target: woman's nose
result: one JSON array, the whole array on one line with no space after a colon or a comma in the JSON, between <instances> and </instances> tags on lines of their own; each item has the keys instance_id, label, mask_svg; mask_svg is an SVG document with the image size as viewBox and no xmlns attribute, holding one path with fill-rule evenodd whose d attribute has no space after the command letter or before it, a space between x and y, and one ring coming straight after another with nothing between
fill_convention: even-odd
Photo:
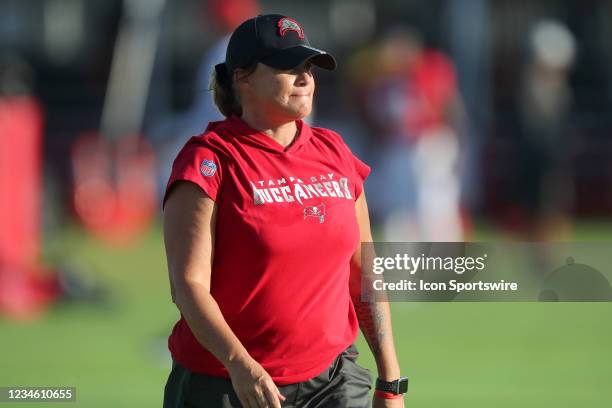
<instances>
[{"instance_id":1,"label":"woman's nose","mask_svg":"<svg viewBox=\"0 0 612 408\"><path fill-rule=\"evenodd\" d=\"M308 84L313 80L313 76L310 68L306 69L302 69L299 71L297 73L296 81L298 85L303 86Z\"/></svg>"}]
</instances>

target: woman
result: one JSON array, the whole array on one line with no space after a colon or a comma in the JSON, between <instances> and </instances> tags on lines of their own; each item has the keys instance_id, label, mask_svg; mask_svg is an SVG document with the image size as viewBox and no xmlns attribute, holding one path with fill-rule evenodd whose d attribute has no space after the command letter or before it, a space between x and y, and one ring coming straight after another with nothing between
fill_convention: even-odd
<instances>
[{"instance_id":1,"label":"woman","mask_svg":"<svg viewBox=\"0 0 612 408\"><path fill-rule=\"evenodd\" d=\"M310 46L300 25L295 20L279 15L262 15L246 21L232 33L224 63L216 66L214 82L215 102L227 120L211 123L203 135L191 138L176 157L164 200L164 233L173 300L182 314L168 341L174 364L165 389L164 407L369 407L370 374L355 363L357 352L353 344L360 325L376 358L380 388L374 397L374 407L403 407L402 393L406 380L401 380L392 337L388 304L360 302L360 241L371 241L367 207L362 187L370 169L353 155L338 135L330 130L310 127L301 120L310 113L315 85L311 65L334 70L336 63L331 55Z\"/></svg>"}]
</instances>

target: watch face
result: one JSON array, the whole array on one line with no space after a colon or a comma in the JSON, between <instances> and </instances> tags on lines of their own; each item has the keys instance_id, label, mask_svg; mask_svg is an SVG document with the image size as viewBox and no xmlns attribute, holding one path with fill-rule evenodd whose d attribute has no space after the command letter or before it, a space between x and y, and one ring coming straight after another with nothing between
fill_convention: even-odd
<instances>
[{"instance_id":1,"label":"watch face","mask_svg":"<svg viewBox=\"0 0 612 408\"><path fill-rule=\"evenodd\" d=\"M399 379L398 388L399 394L403 394L407 392L408 388L408 378L404 377Z\"/></svg>"}]
</instances>

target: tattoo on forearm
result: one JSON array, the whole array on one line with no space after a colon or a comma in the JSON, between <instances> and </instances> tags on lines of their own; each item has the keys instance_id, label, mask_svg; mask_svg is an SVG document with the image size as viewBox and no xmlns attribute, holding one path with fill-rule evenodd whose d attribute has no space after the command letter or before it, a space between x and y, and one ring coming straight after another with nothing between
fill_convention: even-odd
<instances>
[{"instance_id":1,"label":"tattoo on forearm","mask_svg":"<svg viewBox=\"0 0 612 408\"><path fill-rule=\"evenodd\" d=\"M387 335L386 327L384 327L385 313L382 307L382 305L374 301L362 302L358 300L355 304L356 311L361 329L370 347L374 353L380 352L381 346Z\"/></svg>"}]
</instances>

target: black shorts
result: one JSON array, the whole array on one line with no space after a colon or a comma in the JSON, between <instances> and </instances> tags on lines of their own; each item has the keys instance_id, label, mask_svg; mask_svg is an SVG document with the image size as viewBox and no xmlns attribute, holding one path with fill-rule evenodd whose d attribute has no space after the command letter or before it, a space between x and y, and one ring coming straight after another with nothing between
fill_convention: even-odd
<instances>
[{"instance_id":1,"label":"black shorts","mask_svg":"<svg viewBox=\"0 0 612 408\"><path fill-rule=\"evenodd\" d=\"M329 367L316 377L306 381L279 387L281 394L287 398L282 404L283 407L300 408L368 408L372 405L369 394L372 384L372 380L369 370L357 365L356 361L358 354L357 348L353 344L334 360ZM195 373L174 362L164 392L164 408L237 408L242 407L229 379L216 377Z\"/></svg>"}]
</instances>

